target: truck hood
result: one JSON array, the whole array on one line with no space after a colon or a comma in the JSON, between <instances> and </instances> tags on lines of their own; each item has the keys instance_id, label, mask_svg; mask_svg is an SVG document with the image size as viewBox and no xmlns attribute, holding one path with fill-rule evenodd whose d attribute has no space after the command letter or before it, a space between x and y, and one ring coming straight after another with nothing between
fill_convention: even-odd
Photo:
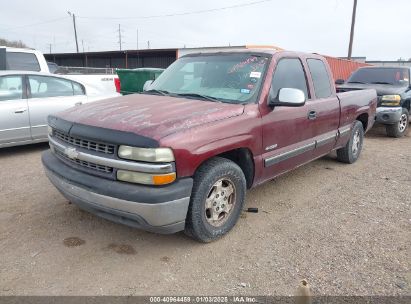
<instances>
[{"instance_id":1,"label":"truck hood","mask_svg":"<svg viewBox=\"0 0 411 304\"><path fill-rule=\"evenodd\" d=\"M134 94L115 98L114 98L75 107L60 113L57 116L65 120L76 123L98 127L130 132L152 138L158 140L168 135L194 127L240 115L244 112L244 105L230 104L184 98L180 98L165 96L138 94Z\"/></svg>"},{"instance_id":2,"label":"truck hood","mask_svg":"<svg viewBox=\"0 0 411 304\"><path fill-rule=\"evenodd\" d=\"M361 84L351 83L347 83L337 87L338 90L347 91L357 90L368 89L374 89L378 92L377 93L378 96L387 95L400 94L404 93L407 89L407 87L405 86L398 86L382 84Z\"/></svg>"}]
</instances>

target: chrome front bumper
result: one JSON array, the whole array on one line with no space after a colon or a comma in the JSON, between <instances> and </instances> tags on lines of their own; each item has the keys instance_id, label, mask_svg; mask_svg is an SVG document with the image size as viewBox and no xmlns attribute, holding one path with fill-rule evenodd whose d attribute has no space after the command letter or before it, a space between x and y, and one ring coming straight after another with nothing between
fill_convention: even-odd
<instances>
[{"instance_id":1,"label":"chrome front bumper","mask_svg":"<svg viewBox=\"0 0 411 304\"><path fill-rule=\"evenodd\" d=\"M102 178L90 176L86 174L74 171L56 158L55 156L48 151L43 153L42 159L45 169L46 174L51 182L67 199L81 208L106 219L123 224L148 231L167 234L177 232L183 230L185 226L185 220L189 204L192 184L192 179L157 189L154 187L147 187L108 180ZM92 189L93 185L96 185L96 189ZM171 187L173 190L166 190ZM123 196L119 197L121 193Z\"/></svg>"},{"instance_id":2,"label":"chrome front bumper","mask_svg":"<svg viewBox=\"0 0 411 304\"><path fill-rule=\"evenodd\" d=\"M394 124L399 122L401 118L402 112L402 108L400 107L378 107L376 113L376 121L383 124Z\"/></svg>"}]
</instances>

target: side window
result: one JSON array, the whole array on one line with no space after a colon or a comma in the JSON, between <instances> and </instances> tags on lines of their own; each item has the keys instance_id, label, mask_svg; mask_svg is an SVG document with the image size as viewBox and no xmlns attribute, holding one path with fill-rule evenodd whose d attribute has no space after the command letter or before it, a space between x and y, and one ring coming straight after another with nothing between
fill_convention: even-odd
<instances>
[{"instance_id":1,"label":"side window","mask_svg":"<svg viewBox=\"0 0 411 304\"><path fill-rule=\"evenodd\" d=\"M47 76L42 76L30 75L29 78L30 90L31 94L31 98L39 98L56 97L69 96L73 96L74 94L73 86L71 81L59 78Z\"/></svg>"},{"instance_id":2,"label":"side window","mask_svg":"<svg viewBox=\"0 0 411 304\"><path fill-rule=\"evenodd\" d=\"M12 70L33 71L40 71L40 67L39 63L35 54L29 53L7 52L6 57L6 66L8 70Z\"/></svg>"},{"instance_id":3,"label":"side window","mask_svg":"<svg viewBox=\"0 0 411 304\"><path fill-rule=\"evenodd\" d=\"M271 96L277 97L278 93L281 88L294 88L299 89L303 91L307 99L309 98L306 79L304 70L302 64L300 60L296 58L286 58L284 59L280 59L274 72L272 83L270 91Z\"/></svg>"},{"instance_id":4,"label":"side window","mask_svg":"<svg viewBox=\"0 0 411 304\"><path fill-rule=\"evenodd\" d=\"M73 89L74 93L74 95L85 95L85 91L83 86L78 83L74 82L72 82Z\"/></svg>"},{"instance_id":5,"label":"side window","mask_svg":"<svg viewBox=\"0 0 411 304\"><path fill-rule=\"evenodd\" d=\"M22 77L13 75L14 76L4 76L0 77L0 101L13 100L22 99L23 97L22 82Z\"/></svg>"},{"instance_id":6,"label":"side window","mask_svg":"<svg viewBox=\"0 0 411 304\"><path fill-rule=\"evenodd\" d=\"M329 77L328 73L323 61L316 59L308 59L307 61L313 82L314 86L315 94L317 98L326 98L332 95L332 91Z\"/></svg>"}]
</instances>

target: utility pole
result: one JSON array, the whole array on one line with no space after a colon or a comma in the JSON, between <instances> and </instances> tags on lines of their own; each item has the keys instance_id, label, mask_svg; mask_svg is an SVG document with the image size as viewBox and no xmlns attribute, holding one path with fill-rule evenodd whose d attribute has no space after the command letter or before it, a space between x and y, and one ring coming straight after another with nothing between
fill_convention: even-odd
<instances>
[{"instance_id":1,"label":"utility pole","mask_svg":"<svg viewBox=\"0 0 411 304\"><path fill-rule=\"evenodd\" d=\"M83 54L85 52L84 47L84 43L83 39L81 40L82 44Z\"/></svg>"},{"instance_id":2,"label":"utility pole","mask_svg":"<svg viewBox=\"0 0 411 304\"><path fill-rule=\"evenodd\" d=\"M120 52L122 49L122 37L121 30L121 26L119 23L118 28L118 33L119 41L118 41L120 48Z\"/></svg>"},{"instance_id":3,"label":"utility pole","mask_svg":"<svg viewBox=\"0 0 411 304\"><path fill-rule=\"evenodd\" d=\"M352 17L351 27L350 36L349 48L348 53L348 59L350 60L352 56L352 48L354 36L355 21L356 17L357 1L358 0L354 0L353 10Z\"/></svg>"},{"instance_id":4,"label":"utility pole","mask_svg":"<svg viewBox=\"0 0 411 304\"><path fill-rule=\"evenodd\" d=\"M79 53L78 41L77 37L76 22L75 18L75 14L70 12L71 11L66 12L71 16L72 16L73 22L74 32L75 36L76 48L77 53Z\"/></svg>"},{"instance_id":5,"label":"utility pole","mask_svg":"<svg viewBox=\"0 0 411 304\"><path fill-rule=\"evenodd\" d=\"M150 41L148 39L147 44L147 49L150 49Z\"/></svg>"},{"instance_id":6,"label":"utility pole","mask_svg":"<svg viewBox=\"0 0 411 304\"><path fill-rule=\"evenodd\" d=\"M50 42L49 47L49 52L51 55L52 51L52 45Z\"/></svg>"}]
</instances>

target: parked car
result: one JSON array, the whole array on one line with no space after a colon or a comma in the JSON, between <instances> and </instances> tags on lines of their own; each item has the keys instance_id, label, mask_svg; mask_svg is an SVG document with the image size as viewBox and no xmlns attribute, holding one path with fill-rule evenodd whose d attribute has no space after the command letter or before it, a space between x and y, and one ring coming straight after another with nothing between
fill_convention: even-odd
<instances>
[{"instance_id":1,"label":"parked car","mask_svg":"<svg viewBox=\"0 0 411 304\"><path fill-rule=\"evenodd\" d=\"M241 51L204 54L191 54L180 58L161 74L148 91L74 108L48 118L50 150L43 153L42 159L48 178L68 200L97 215L124 224L160 233L172 233L183 230L192 237L203 242L216 240L233 228L243 210L246 189L254 187L290 170L336 150L338 160L351 164L359 158L363 145L364 135L374 124L377 99L375 90L365 90L336 94L329 66L322 56L284 51L250 49Z\"/></svg>"},{"instance_id":2,"label":"parked car","mask_svg":"<svg viewBox=\"0 0 411 304\"><path fill-rule=\"evenodd\" d=\"M410 106L411 98L410 67L366 67L357 69L345 83L341 80L337 90L343 92L362 89L376 89L378 97L378 103L376 121L385 125L386 129L387 135L391 137L402 137L407 133L409 125Z\"/></svg>"},{"instance_id":3,"label":"parked car","mask_svg":"<svg viewBox=\"0 0 411 304\"><path fill-rule=\"evenodd\" d=\"M99 69L60 67L56 64L51 62L47 62L43 54L38 50L26 48L18 48L4 47L0 46L0 69L1 70L32 71L37 72L63 74L67 78L77 81L85 85L91 86L99 90L103 93L109 93L116 92L116 87L115 83L118 78L113 69ZM88 73L89 70L95 70L92 75ZM7 52L1 52L4 48Z\"/></svg>"},{"instance_id":4,"label":"parked car","mask_svg":"<svg viewBox=\"0 0 411 304\"><path fill-rule=\"evenodd\" d=\"M22 71L0 71L0 148L5 147L34 143L48 140L47 134L47 116L74 106L111 97L119 96L119 93L102 93L91 86L87 86L75 81L46 73L41 73Z\"/></svg>"}]
</instances>

